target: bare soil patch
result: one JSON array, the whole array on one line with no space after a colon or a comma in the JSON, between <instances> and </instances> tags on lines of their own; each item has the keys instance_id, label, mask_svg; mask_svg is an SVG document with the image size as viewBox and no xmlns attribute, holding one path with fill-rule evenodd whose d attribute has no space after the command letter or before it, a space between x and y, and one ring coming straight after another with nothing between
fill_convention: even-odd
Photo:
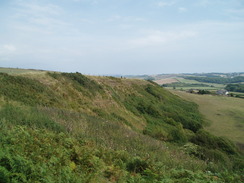
<instances>
[{"instance_id":1,"label":"bare soil patch","mask_svg":"<svg viewBox=\"0 0 244 183\"><path fill-rule=\"evenodd\" d=\"M156 83L160 85L164 84L168 84L177 82L179 81L173 78L164 78L166 79L155 80Z\"/></svg>"}]
</instances>

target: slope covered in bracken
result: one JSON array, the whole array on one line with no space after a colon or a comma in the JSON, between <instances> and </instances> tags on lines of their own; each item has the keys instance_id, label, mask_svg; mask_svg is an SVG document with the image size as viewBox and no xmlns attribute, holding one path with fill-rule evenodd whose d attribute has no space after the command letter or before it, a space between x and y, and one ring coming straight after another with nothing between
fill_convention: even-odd
<instances>
[{"instance_id":1,"label":"slope covered in bracken","mask_svg":"<svg viewBox=\"0 0 244 183\"><path fill-rule=\"evenodd\" d=\"M111 77L86 76L79 73L62 73L38 71L40 72L22 72L18 74L0 73L0 80L0 150L0 182L144 182L242 182L243 156L232 142L226 139L213 136L202 129L203 121L196 104L181 99L152 82L140 80L115 78Z\"/></svg>"}]
</instances>

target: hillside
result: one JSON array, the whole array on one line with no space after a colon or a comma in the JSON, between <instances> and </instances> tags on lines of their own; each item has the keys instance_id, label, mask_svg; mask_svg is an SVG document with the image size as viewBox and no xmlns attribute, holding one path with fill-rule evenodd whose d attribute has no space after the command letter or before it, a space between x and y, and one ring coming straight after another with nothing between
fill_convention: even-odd
<instances>
[{"instance_id":1,"label":"hillside","mask_svg":"<svg viewBox=\"0 0 244 183\"><path fill-rule=\"evenodd\" d=\"M133 79L121 79L110 77L85 76L79 73L63 73L39 71L40 72L0 73L0 147L0 182L242 182L243 156L236 146L229 140L211 135L202 129L203 119L196 104L183 100L152 82Z\"/></svg>"}]
</instances>

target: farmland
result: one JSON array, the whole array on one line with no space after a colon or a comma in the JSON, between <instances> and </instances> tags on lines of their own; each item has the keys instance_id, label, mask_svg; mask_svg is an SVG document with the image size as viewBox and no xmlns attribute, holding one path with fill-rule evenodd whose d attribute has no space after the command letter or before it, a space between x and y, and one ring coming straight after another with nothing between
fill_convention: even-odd
<instances>
[{"instance_id":1,"label":"farmland","mask_svg":"<svg viewBox=\"0 0 244 183\"><path fill-rule=\"evenodd\" d=\"M195 90L207 90L213 93L214 93L218 90L225 89L226 86L230 83L235 84L239 84L244 83L243 71L238 73L197 73L169 74L147 75L131 76L127 76L125 77L132 78L143 79L148 80L152 80L156 83L168 89L173 89L182 91ZM234 95L240 97L244 97L244 93L235 93L233 92Z\"/></svg>"}]
</instances>

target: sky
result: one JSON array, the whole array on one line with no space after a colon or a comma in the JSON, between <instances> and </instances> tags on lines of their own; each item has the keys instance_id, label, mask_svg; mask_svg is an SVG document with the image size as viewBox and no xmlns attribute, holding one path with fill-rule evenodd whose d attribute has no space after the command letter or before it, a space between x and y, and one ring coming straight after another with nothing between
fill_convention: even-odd
<instances>
[{"instance_id":1,"label":"sky","mask_svg":"<svg viewBox=\"0 0 244 183\"><path fill-rule=\"evenodd\" d=\"M190 73L225 72L244 72L244 0L0 0L0 67L26 68L70 72L80 72L84 74L100 75L123 74L121 75L135 74Z\"/></svg>"}]
</instances>

